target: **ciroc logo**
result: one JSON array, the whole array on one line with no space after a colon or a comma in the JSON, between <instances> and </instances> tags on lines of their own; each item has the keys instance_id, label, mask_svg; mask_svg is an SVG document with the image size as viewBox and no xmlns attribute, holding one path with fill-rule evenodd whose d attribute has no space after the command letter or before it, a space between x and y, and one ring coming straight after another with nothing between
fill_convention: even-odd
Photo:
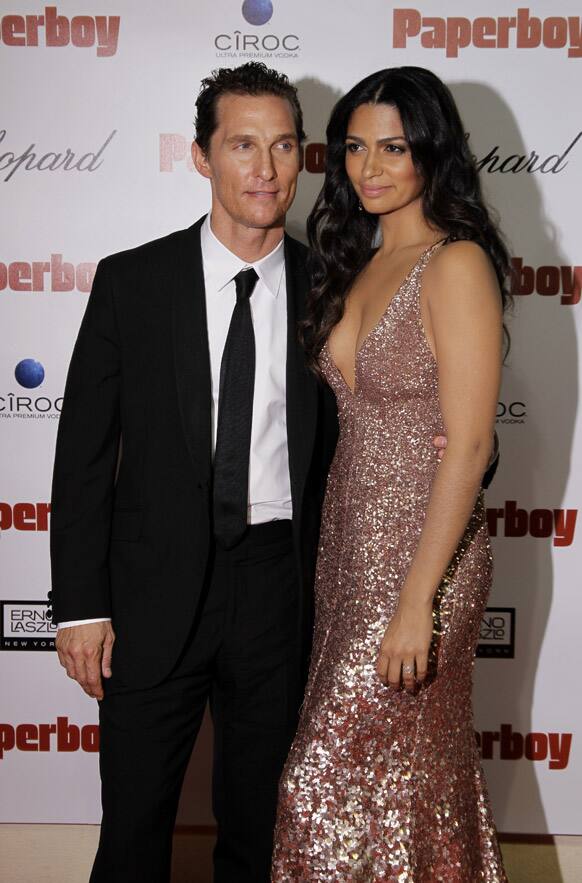
<instances>
[{"instance_id":1,"label":"ciroc logo","mask_svg":"<svg viewBox=\"0 0 582 883\"><path fill-rule=\"evenodd\" d=\"M18 395L12 391L0 396L0 419L59 419L62 403L62 397L54 398L45 395L35 396ZM18 362L14 370L14 377L18 384L25 389L30 390L36 389L45 381L45 370L43 365L38 361L32 358L25 358Z\"/></svg>"},{"instance_id":2,"label":"ciroc logo","mask_svg":"<svg viewBox=\"0 0 582 883\"><path fill-rule=\"evenodd\" d=\"M27 358L19 362L16 366L14 374L18 383L25 388L30 389L40 386L44 379L45 373L43 365L39 362L31 358Z\"/></svg>"},{"instance_id":3,"label":"ciroc logo","mask_svg":"<svg viewBox=\"0 0 582 883\"><path fill-rule=\"evenodd\" d=\"M243 16L248 23L255 26L260 26L266 24L271 18L273 14L273 5L271 0L244 0L242 7L242 12Z\"/></svg>"},{"instance_id":4,"label":"ciroc logo","mask_svg":"<svg viewBox=\"0 0 582 883\"><path fill-rule=\"evenodd\" d=\"M292 34L244 32L236 28L233 32L219 34L213 39L217 57L252 60L267 60L275 58L299 58L300 42L298 35ZM244 0L241 11L244 19L251 26L259 28L270 22L274 12L273 3L269 0Z\"/></svg>"},{"instance_id":5,"label":"ciroc logo","mask_svg":"<svg viewBox=\"0 0 582 883\"><path fill-rule=\"evenodd\" d=\"M499 424L525 424L527 417L527 409L525 403L518 401L499 401L496 416L496 422Z\"/></svg>"}]
</instances>

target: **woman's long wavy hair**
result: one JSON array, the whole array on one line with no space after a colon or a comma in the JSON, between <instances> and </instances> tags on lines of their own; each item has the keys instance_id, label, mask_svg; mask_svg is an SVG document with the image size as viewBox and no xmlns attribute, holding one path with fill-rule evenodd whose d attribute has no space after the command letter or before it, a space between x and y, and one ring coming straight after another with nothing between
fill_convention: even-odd
<instances>
[{"instance_id":1,"label":"woman's long wavy hair","mask_svg":"<svg viewBox=\"0 0 582 883\"><path fill-rule=\"evenodd\" d=\"M324 184L307 222L308 239L311 247L310 268L311 287L307 303L307 317L302 326L302 337L310 367L318 373L318 356L331 331L343 316L347 295L356 277L370 259L378 226L378 217L359 209L359 200L346 172L345 163L347 129L351 115L361 104L389 104L398 110L414 164L424 182L422 197L424 215L429 224L452 240L472 240L479 244L490 257L498 279L504 310L511 299L508 288L510 261L507 249L483 201L477 169L453 98L449 90L436 75L424 68L406 66L382 70L369 76L353 87L334 107L327 128L327 158Z\"/></svg>"}]
</instances>

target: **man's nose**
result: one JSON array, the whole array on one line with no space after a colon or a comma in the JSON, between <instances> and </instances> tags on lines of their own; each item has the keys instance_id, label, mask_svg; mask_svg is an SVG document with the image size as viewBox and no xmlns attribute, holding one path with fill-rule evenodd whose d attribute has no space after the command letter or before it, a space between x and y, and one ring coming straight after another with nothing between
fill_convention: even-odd
<instances>
[{"instance_id":1,"label":"man's nose","mask_svg":"<svg viewBox=\"0 0 582 883\"><path fill-rule=\"evenodd\" d=\"M272 154L270 150L266 150L261 152L258 159L257 174L258 177L265 181L270 181L276 178L277 174Z\"/></svg>"}]
</instances>

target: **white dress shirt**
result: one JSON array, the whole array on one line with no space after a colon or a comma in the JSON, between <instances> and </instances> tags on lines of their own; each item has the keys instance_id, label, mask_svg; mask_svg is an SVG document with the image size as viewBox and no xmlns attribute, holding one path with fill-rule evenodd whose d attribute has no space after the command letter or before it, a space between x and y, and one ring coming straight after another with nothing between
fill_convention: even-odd
<instances>
[{"instance_id":1,"label":"white dress shirt","mask_svg":"<svg viewBox=\"0 0 582 883\"><path fill-rule=\"evenodd\" d=\"M201 227L201 244L206 298L212 397L212 452L216 444L220 367L236 296L234 277L244 268L253 267L259 277L250 299L255 340L256 360L249 472L249 492L248 523L253 524L292 517L292 508L287 437L286 412L287 299L283 240L266 256L257 262L249 263L238 257L219 241L211 229L211 222L209 214ZM108 617L58 623L59 628L108 620Z\"/></svg>"}]
</instances>

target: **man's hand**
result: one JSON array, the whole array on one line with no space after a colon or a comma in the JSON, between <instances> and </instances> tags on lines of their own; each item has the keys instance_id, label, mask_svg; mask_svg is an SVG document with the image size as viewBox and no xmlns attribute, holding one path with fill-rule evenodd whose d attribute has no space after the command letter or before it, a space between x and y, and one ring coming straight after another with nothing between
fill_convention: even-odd
<instances>
[{"instance_id":1,"label":"man's hand","mask_svg":"<svg viewBox=\"0 0 582 883\"><path fill-rule=\"evenodd\" d=\"M66 669L68 676L77 681L91 698L102 699L104 694L102 685L101 676L107 678L111 677L111 657L115 636L111 623L107 621L69 627L57 631L56 646L60 664Z\"/></svg>"},{"instance_id":2,"label":"man's hand","mask_svg":"<svg viewBox=\"0 0 582 883\"><path fill-rule=\"evenodd\" d=\"M447 446L447 438L444 436L438 436L433 439L433 444L437 450L439 459L442 460ZM499 455L499 441L496 431L494 435L491 453L487 468L489 470Z\"/></svg>"},{"instance_id":3,"label":"man's hand","mask_svg":"<svg viewBox=\"0 0 582 883\"><path fill-rule=\"evenodd\" d=\"M433 439L433 444L437 450L439 461L443 458L447 444L447 438L444 436L438 436Z\"/></svg>"}]
</instances>

